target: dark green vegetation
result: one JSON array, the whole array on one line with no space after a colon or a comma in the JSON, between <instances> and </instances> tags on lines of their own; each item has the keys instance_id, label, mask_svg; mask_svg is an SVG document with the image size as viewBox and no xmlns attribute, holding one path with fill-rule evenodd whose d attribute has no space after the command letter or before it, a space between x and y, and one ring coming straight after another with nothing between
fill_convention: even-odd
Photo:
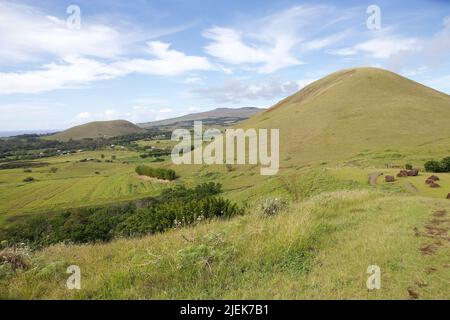
<instances>
[{"instance_id":1,"label":"dark green vegetation","mask_svg":"<svg viewBox=\"0 0 450 320\"><path fill-rule=\"evenodd\" d=\"M138 175L151 177L154 178L171 181L176 179L177 177L176 173L175 171L171 169L159 168L155 168L143 165L139 165L135 170Z\"/></svg>"},{"instance_id":2,"label":"dark green vegetation","mask_svg":"<svg viewBox=\"0 0 450 320\"><path fill-rule=\"evenodd\" d=\"M441 173L450 172L450 157L445 157L447 158L444 158L440 161L433 160L429 161L426 162L424 166L425 166L426 171L431 172Z\"/></svg>"},{"instance_id":3,"label":"dark green vegetation","mask_svg":"<svg viewBox=\"0 0 450 320\"><path fill-rule=\"evenodd\" d=\"M14 169L21 168L33 168L44 167L48 165L48 163L44 162L21 161L20 161L16 161L12 162L8 162L0 164L0 170Z\"/></svg>"},{"instance_id":4,"label":"dark green vegetation","mask_svg":"<svg viewBox=\"0 0 450 320\"><path fill-rule=\"evenodd\" d=\"M221 185L212 183L205 183L190 189L183 186L167 189L158 197L106 206L74 209L55 212L46 214L18 217L6 227L0 228L0 239L6 239L9 245L14 244L25 243L33 247L43 247L63 242L70 243L85 243L101 241L109 241L116 237L144 235L167 231L167 229L185 226L211 218L229 218L243 213L241 209L236 205L227 200L215 196L221 192Z\"/></svg>"}]
</instances>

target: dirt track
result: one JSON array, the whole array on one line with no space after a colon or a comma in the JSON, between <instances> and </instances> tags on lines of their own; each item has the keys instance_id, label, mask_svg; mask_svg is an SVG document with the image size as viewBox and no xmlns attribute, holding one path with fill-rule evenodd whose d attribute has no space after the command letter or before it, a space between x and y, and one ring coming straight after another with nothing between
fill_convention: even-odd
<instances>
[{"instance_id":1,"label":"dirt track","mask_svg":"<svg viewBox=\"0 0 450 320\"><path fill-rule=\"evenodd\" d=\"M380 172L377 172L369 174L369 176L368 180L369 184L373 186L377 185L377 180L379 176L383 175L384 174Z\"/></svg>"}]
</instances>

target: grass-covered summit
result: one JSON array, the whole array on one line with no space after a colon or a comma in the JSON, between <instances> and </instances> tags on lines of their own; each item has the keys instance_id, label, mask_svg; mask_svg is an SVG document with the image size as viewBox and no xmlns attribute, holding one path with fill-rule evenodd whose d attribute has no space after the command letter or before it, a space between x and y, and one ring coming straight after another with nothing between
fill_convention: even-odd
<instances>
[{"instance_id":1,"label":"grass-covered summit","mask_svg":"<svg viewBox=\"0 0 450 320\"><path fill-rule=\"evenodd\" d=\"M448 145L450 141L450 127L448 123L450 116L450 96L427 87L396 74L385 70L373 68L357 68L337 72L313 83L267 110L246 121L243 125L248 128L279 128L282 160L289 157L298 162L322 161L347 158L364 151L380 152L391 148L398 152L422 150Z\"/></svg>"},{"instance_id":2,"label":"grass-covered summit","mask_svg":"<svg viewBox=\"0 0 450 320\"><path fill-rule=\"evenodd\" d=\"M55 140L66 141L71 139L73 140L77 140L89 138L93 139L100 138L108 138L122 136L131 134L144 132L144 130L136 125L128 121L124 120L115 120L113 121L100 121L92 122L74 127L64 131L48 137L48 139Z\"/></svg>"}]
</instances>

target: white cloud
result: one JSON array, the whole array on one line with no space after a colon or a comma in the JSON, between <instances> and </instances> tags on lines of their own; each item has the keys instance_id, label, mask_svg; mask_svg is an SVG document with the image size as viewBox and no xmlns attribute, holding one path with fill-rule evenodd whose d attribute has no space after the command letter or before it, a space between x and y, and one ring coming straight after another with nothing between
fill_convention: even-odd
<instances>
[{"instance_id":1,"label":"white cloud","mask_svg":"<svg viewBox=\"0 0 450 320\"><path fill-rule=\"evenodd\" d=\"M214 68L205 57L188 56L181 52L170 49L170 44L155 41L148 43L148 50L150 54L154 55L157 59L124 59L108 63L99 62L92 59L76 57L66 57L62 62L48 64L43 66L38 70L23 72L8 72L0 73L0 94L23 93L36 93L49 91L64 88L70 88L88 84L95 81L115 78L133 73L137 73L153 75L172 76L195 70L210 70Z\"/></svg>"},{"instance_id":2,"label":"white cloud","mask_svg":"<svg viewBox=\"0 0 450 320\"><path fill-rule=\"evenodd\" d=\"M340 56L352 56L357 54L359 52L355 49L350 47L349 48L345 48L330 50L327 51L327 53Z\"/></svg>"},{"instance_id":3,"label":"white cloud","mask_svg":"<svg viewBox=\"0 0 450 320\"><path fill-rule=\"evenodd\" d=\"M189 77L184 80L185 83L190 84L201 84L205 83L203 79L201 77L195 76L191 76L193 77Z\"/></svg>"},{"instance_id":4,"label":"white cloud","mask_svg":"<svg viewBox=\"0 0 450 320\"><path fill-rule=\"evenodd\" d=\"M109 26L98 24L90 24L82 20L82 28L79 30L72 30L68 28L65 21L53 16L49 16L35 8L30 6L8 2L0 2L0 40L1 46L0 55L0 59L7 60L33 60L37 59L39 55L48 54L59 57L69 55L85 55L97 57L113 57L122 53L126 38L113 28Z\"/></svg>"},{"instance_id":5,"label":"white cloud","mask_svg":"<svg viewBox=\"0 0 450 320\"><path fill-rule=\"evenodd\" d=\"M332 34L332 35L321 38L315 39L305 43L302 48L307 51L320 50L335 44L347 37L349 34L348 30L340 33Z\"/></svg>"},{"instance_id":6,"label":"white cloud","mask_svg":"<svg viewBox=\"0 0 450 320\"><path fill-rule=\"evenodd\" d=\"M294 55L293 51L303 40L299 34L299 30L311 25L319 14L325 12L329 9L325 7L307 7L297 6L279 12L239 28L219 27L215 27L211 28L204 33L204 36L212 41L204 48L208 54L217 58L226 63L234 65L252 66L256 66L259 73L271 73L286 67L304 64L301 60ZM311 46L323 46L324 44L312 43Z\"/></svg>"},{"instance_id":7,"label":"white cloud","mask_svg":"<svg viewBox=\"0 0 450 320\"><path fill-rule=\"evenodd\" d=\"M129 59L116 62L111 65L114 68L120 70L125 74L132 73L139 73L156 75L171 76L182 74L182 73L194 70L211 70L215 69L214 67L207 58L198 56L189 56L179 51L170 49L170 44L157 41L147 42L149 53L157 58L149 60L145 59Z\"/></svg>"},{"instance_id":8,"label":"white cloud","mask_svg":"<svg viewBox=\"0 0 450 320\"><path fill-rule=\"evenodd\" d=\"M189 106L188 111L192 113L200 112L201 110L200 108L196 107L190 107Z\"/></svg>"},{"instance_id":9,"label":"white cloud","mask_svg":"<svg viewBox=\"0 0 450 320\"><path fill-rule=\"evenodd\" d=\"M81 112L68 122L65 124L68 126L73 126L93 121L106 121L122 119L130 121L136 123L143 123L145 122L162 120L174 117L178 115L174 110L167 108L160 109L142 106L135 106L130 109L132 110L124 112L112 109L108 109L98 112Z\"/></svg>"},{"instance_id":10,"label":"white cloud","mask_svg":"<svg viewBox=\"0 0 450 320\"><path fill-rule=\"evenodd\" d=\"M387 37L383 37L385 38L374 39L358 44L354 48L355 50L360 51L367 53L374 58L385 59L392 57L392 56L401 52L410 51L415 49L418 43L417 39L411 38Z\"/></svg>"},{"instance_id":11,"label":"white cloud","mask_svg":"<svg viewBox=\"0 0 450 320\"><path fill-rule=\"evenodd\" d=\"M217 103L238 103L251 100L268 100L286 97L294 93L299 90L300 85L298 82L290 81L282 81L275 79L269 81L256 83L243 83L241 80L233 79L226 82L221 86L212 87L194 90L192 92L205 99L211 100Z\"/></svg>"},{"instance_id":12,"label":"white cloud","mask_svg":"<svg viewBox=\"0 0 450 320\"><path fill-rule=\"evenodd\" d=\"M302 62L293 56L290 51L296 43L295 41L287 41L281 38L275 41L274 46L266 45L260 46L252 44L246 44L242 38L242 34L237 31L232 29L215 27L207 31L203 36L214 41L205 47L207 53L227 63L239 65L240 64L260 64L258 71L262 73L270 73L285 67L301 64Z\"/></svg>"},{"instance_id":13,"label":"white cloud","mask_svg":"<svg viewBox=\"0 0 450 320\"><path fill-rule=\"evenodd\" d=\"M329 50L328 53L341 56L350 56L360 54L358 53L368 54L370 57L378 59L387 59L392 57L403 52L407 52L411 51L416 50L419 43L417 39L411 38L404 38L392 36L381 37L362 42L350 47L333 50Z\"/></svg>"}]
</instances>

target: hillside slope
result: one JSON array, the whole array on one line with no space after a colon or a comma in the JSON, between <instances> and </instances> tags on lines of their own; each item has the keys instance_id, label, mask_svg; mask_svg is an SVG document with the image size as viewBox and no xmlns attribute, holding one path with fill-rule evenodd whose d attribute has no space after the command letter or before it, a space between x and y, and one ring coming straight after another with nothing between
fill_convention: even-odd
<instances>
[{"instance_id":1,"label":"hillside slope","mask_svg":"<svg viewBox=\"0 0 450 320\"><path fill-rule=\"evenodd\" d=\"M126 135L136 133L143 132L145 129L140 128L136 125L128 121L122 120L116 120L114 121L102 121L92 122L78 126L74 127L54 135L48 137L48 139L65 141L70 139L77 140L88 138L107 138Z\"/></svg>"},{"instance_id":2,"label":"hillside slope","mask_svg":"<svg viewBox=\"0 0 450 320\"><path fill-rule=\"evenodd\" d=\"M183 116L170 119L139 124L140 127L146 128L166 126L193 126L192 122L201 120L205 122L205 124L226 124L233 123L247 119L264 110L263 109L250 107L240 108L236 109L230 108L219 108L209 111L197 113L190 114Z\"/></svg>"},{"instance_id":3,"label":"hillside slope","mask_svg":"<svg viewBox=\"0 0 450 320\"><path fill-rule=\"evenodd\" d=\"M280 144L281 159L292 159L299 163L331 159L342 159L352 157L361 152L381 152L389 150L399 152L406 149L410 152L416 149L427 150L434 150L437 143L443 146L450 144L450 96L432 89L388 71L372 68L358 68L334 73L308 86L269 109L244 122L241 126L247 128L280 128Z\"/></svg>"}]
</instances>

